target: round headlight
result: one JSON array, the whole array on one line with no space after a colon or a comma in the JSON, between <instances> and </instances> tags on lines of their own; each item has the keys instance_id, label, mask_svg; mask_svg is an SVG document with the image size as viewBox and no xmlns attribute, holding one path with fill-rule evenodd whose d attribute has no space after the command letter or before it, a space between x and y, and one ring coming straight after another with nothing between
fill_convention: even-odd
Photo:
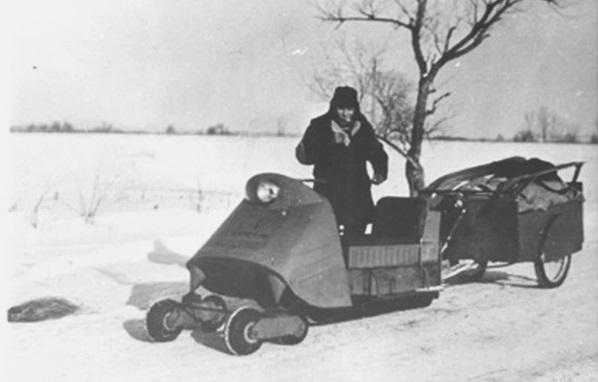
<instances>
[{"instance_id":1,"label":"round headlight","mask_svg":"<svg viewBox=\"0 0 598 382\"><path fill-rule=\"evenodd\" d=\"M259 200L264 203L268 203L274 200L278 197L280 191L280 187L276 184L268 180L261 180L258 184L256 188L256 195Z\"/></svg>"}]
</instances>

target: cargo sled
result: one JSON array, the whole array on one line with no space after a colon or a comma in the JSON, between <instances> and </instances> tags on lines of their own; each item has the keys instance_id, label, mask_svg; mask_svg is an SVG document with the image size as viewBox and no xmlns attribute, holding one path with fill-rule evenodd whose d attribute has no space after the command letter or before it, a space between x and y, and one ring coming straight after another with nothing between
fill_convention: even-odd
<instances>
[{"instance_id":1,"label":"cargo sled","mask_svg":"<svg viewBox=\"0 0 598 382\"><path fill-rule=\"evenodd\" d=\"M443 244L442 256L456 268L456 273L446 274L445 278L453 277L461 271L471 281L482 277L489 262L496 262L505 265L521 262L533 262L539 285L546 288L559 287L567 277L572 254L581 250L584 238L583 227L583 203L582 184L578 179L583 162L573 162L556 165L534 158L511 157L507 159L451 173L436 180L422 191L422 196L427 197L431 209L442 213L441 234ZM565 183L559 175L563 170L572 172L572 179Z\"/></svg>"}]
</instances>

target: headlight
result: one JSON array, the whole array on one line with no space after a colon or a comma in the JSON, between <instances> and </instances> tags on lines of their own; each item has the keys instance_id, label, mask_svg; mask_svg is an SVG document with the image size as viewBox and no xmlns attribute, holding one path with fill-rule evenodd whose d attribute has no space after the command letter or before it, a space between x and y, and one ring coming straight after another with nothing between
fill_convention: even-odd
<instances>
[{"instance_id":1,"label":"headlight","mask_svg":"<svg viewBox=\"0 0 598 382\"><path fill-rule=\"evenodd\" d=\"M274 200L279 196L280 188L279 186L271 181L267 180L261 180L258 184L256 188L256 195L259 200L264 203L268 203Z\"/></svg>"},{"instance_id":2,"label":"headlight","mask_svg":"<svg viewBox=\"0 0 598 382\"><path fill-rule=\"evenodd\" d=\"M246 183L246 200L247 200L253 203L264 204L272 203L276 200L281 198L283 192L281 184L276 178L276 174L261 174L253 177ZM272 175L274 176L267 176Z\"/></svg>"}]
</instances>

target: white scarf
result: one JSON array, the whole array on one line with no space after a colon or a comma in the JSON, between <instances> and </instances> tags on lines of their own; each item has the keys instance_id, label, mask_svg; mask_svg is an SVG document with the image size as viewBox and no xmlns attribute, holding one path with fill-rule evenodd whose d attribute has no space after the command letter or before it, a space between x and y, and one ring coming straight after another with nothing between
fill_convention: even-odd
<instances>
[{"instance_id":1,"label":"white scarf","mask_svg":"<svg viewBox=\"0 0 598 382\"><path fill-rule=\"evenodd\" d=\"M354 125L350 131L346 131L338 125L334 119L331 122L331 128L333 132L333 133L342 135L343 140L343 144L348 147L351 142L351 137L352 137L357 133L361 126L360 121L355 121Z\"/></svg>"}]
</instances>

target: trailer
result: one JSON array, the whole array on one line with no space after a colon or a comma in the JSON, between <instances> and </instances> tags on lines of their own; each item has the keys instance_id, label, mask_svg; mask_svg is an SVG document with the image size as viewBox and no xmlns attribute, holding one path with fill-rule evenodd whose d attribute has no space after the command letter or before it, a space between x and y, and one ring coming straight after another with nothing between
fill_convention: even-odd
<instances>
[{"instance_id":1,"label":"trailer","mask_svg":"<svg viewBox=\"0 0 598 382\"><path fill-rule=\"evenodd\" d=\"M539 285L546 288L558 287L565 281L571 262L571 255L581 250L584 238L583 227L583 188L578 179L583 162L573 162L556 165L534 158L514 157L448 174L431 183L421 194L429 200L431 210L442 212L441 235L443 244L442 257L453 265L464 264L469 280L482 278L488 263L512 264L522 262L532 262L534 266ZM572 171L572 179L567 182L563 181L558 173ZM454 273L446 275L452 278Z\"/></svg>"}]
</instances>

